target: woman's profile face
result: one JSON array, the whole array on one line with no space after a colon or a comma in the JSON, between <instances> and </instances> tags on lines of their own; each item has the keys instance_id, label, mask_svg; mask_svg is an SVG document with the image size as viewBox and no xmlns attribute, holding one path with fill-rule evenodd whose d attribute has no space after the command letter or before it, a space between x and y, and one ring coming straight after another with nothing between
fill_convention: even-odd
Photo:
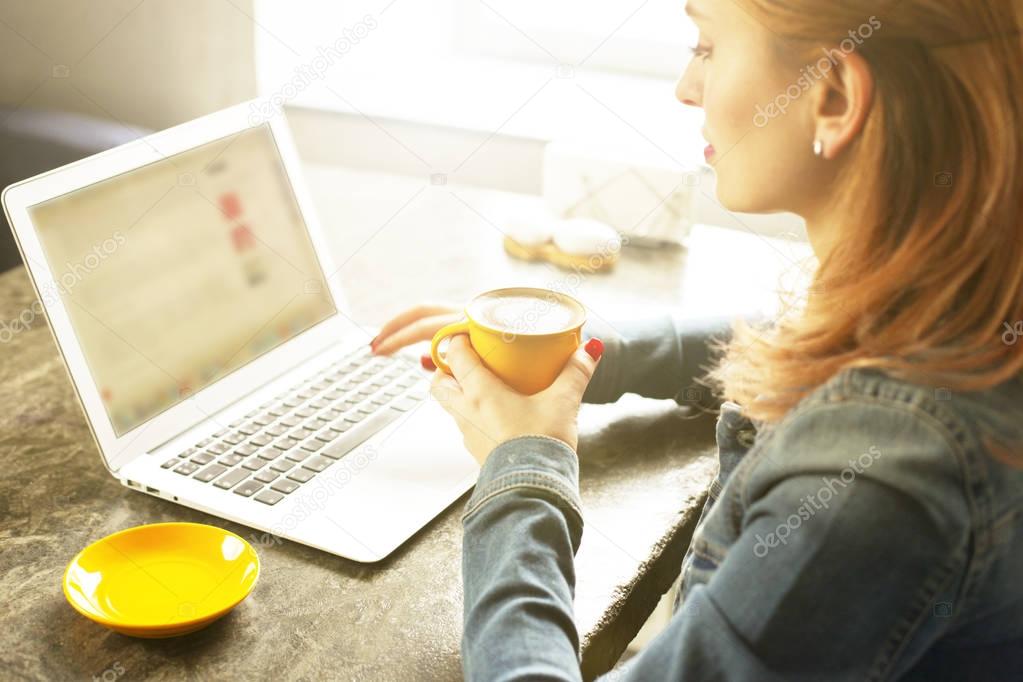
<instances>
[{"instance_id":1,"label":"woman's profile face","mask_svg":"<svg viewBox=\"0 0 1023 682\"><path fill-rule=\"evenodd\" d=\"M810 90L804 90L795 98L787 97L802 74L798 66L783 64L775 36L734 2L715 2L711 0L689 0L686 10L700 31L693 58L677 84L676 95L681 103L702 108L706 116L703 135L714 149L707 161L716 170L718 199L728 210L755 213L790 211L802 214L808 203L821 200L821 179L813 157L814 126Z\"/></svg>"}]
</instances>

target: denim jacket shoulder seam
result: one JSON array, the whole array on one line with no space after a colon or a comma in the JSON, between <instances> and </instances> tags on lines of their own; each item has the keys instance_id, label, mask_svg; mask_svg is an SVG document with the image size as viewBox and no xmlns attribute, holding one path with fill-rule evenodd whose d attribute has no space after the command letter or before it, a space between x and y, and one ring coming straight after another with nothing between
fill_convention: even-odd
<instances>
[{"instance_id":1,"label":"denim jacket shoulder seam","mask_svg":"<svg viewBox=\"0 0 1023 682\"><path fill-rule=\"evenodd\" d=\"M846 396L841 402L824 401L807 403L788 415L771 435L775 435L803 418L850 405L885 406L894 408L920 420L920 422L932 430L946 445L954 460L961 479L961 491L968 502L972 512L980 512L977 502L969 485L973 478L964 445L946 426L941 420L928 411L920 409L914 405L883 397L854 394ZM750 472L762 461L764 457L752 457L748 469L741 478L742 488L741 498L745 507L750 503L747 486ZM771 441L764 441L757 450L766 450ZM974 526L971 519L971 531Z\"/></svg>"},{"instance_id":2,"label":"denim jacket shoulder seam","mask_svg":"<svg viewBox=\"0 0 1023 682\"><path fill-rule=\"evenodd\" d=\"M960 479L959 491L967 505L970 515L963 530L968 536L973 536L978 531L977 524L983 520L975 518L973 514L984 515L970 490L971 474L967 454L964 450L965 443L954 435L938 416L913 404L897 400L888 396L864 395L858 392L847 396L841 402L820 400L807 403L784 420L784 426L788 426L801 418L818 414L821 410L837 409L847 405L879 405L899 410L914 418L940 438L954 462ZM956 563L960 565L964 581L958 591L959 596L968 593L974 580L979 580L981 576L971 576L971 566L973 559L960 549L946 562L938 567L920 587L918 602L923 603L954 573ZM882 679L883 674L905 644L925 614L926 608L921 610L913 619L900 621L889 637L889 641L874 663L869 679ZM739 493L743 509L748 508L751 503L748 486L751 473L764 458L752 458L750 464L739 480L741 487ZM770 444L765 441L764 448ZM899 628L906 630L900 633Z\"/></svg>"},{"instance_id":3,"label":"denim jacket shoulder seam","mask_svg":"<svg viewBox=\"0 0 1023 682\"><path fill-rule=\"evenodd\" d=\"M911 608L916 614L901 617L889 634L887 641L875 659L867 676L867 680L882 680L895 662L927 615L929 605L934 603L934 598L949 579L955 576L956 564L967 564L968 560L963 551L958 550L943 563L937 566L923 581L916 593L916 598Z\"/></svg>"}]
</instances>

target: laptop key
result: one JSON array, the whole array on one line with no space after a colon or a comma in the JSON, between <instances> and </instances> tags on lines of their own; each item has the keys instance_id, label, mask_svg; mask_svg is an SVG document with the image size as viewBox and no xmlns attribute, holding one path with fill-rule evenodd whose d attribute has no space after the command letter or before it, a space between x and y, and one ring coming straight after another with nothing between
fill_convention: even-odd
<instances>
[{"instance_id":1,"label":"laptop key","mask_svg":"<svg viewBox=\"0 0 1023 682\"><path fill-rule=\"evenodd\" d=\"M283 454L282 450L276 447L266 447L259 451L258 457L267 461L271 461Z\"/></svg>"},{"instance_id":2,"label":"laptop key","mask_svg":"<svg viewBox=\"0 0 1023 682\"><path fill-rule=\"evenodd\" d=\"M236 448L235 448L234 452L239 455L246 456L250 455L254 453L258 450L258 447L250 443L245 443Z\"/></svg>"},{"instance_id":3,"label":"laptop key","mask_svg":"<svg viewBox=\"0 0 1023 682\"><path fill-rule=\"evenodd\" d=\"M254 456L245 461L242 465L244 468L250 471L258 471L264 467L268 462L257 456Z\"/></svg>"},{"instance_id":4,"label":"laptop key","mask_svg":"<svg viewBox=\"0 0 1023 682\"><path fill-rule=\"evenodd\" d=\"M278 437L282 435L286 432L286 428L279 424L275 424L271 426L268 426L265 430L266 433L274 437Z\"/></svg>"},{"instance_id":5,"label":"laptop key","mask_svg":"<svg viewBox=\"0 0 1023 682\"><path fill-rule=\"evenodd\" d=\"M311 452L315 452L320 450L325 444L325 443L317 438L315 438L305 442L301 447L301 450L305 450Z\"/></svg>"},{"instance_id":6,"label":"laptop key","mask_svg":"<svg viewBox=\"0 0 1023 682\"><path fill-rule=\"evenodd\" d=\"M266 412L253 419L254 423L255 423L261 426L265 426L272 423L275 420L276 416L268 412Z\"/></svg>"},{"instance_id":7,"label":"laptop key","mask_svg":"<svg viewBox=\"0 0 1023 682\"><path fill-rule=\"evenodd\" d=\"M312 479L316 475L313 471L299 467L292 470L286 474L287 478L300 483L305 483Z\"/></svg>"},{"instance_id":8,"label":"laptop key","mask_svg":"<svg viewBox=\"0 0 1023 682\"><path fill-rule=\"evenodd\" d=\"M203 482L209 482L227 471L228 467L218 464L211 464L197 473L194 478Z\"/></svg>"},{"instance_id":9,"label":"laptop key","mask_svg":"<svg viewBox=\"0 0 1023 682\"><path fill-rule=\"evenodd\" d=\"M280 459L271 464L270 468L275 471L282 472L286 472L295 466L295 462L290 461L286 459Z\"/></svg>"},{"instance_id":10,"label":"laptop key","mask_svg":"<svg viewBox=\"0 0 1023 682\"><path fill-rule=\"evenodd\" d=\"M224 441L233 445L240 443L245 439L245 435L239 432L235 431L224 437Z\"/></svg>"},{"instance_id":11,"label":"laptop key","mask_svg":"<svg viewBox=\"0 0 1023 682\"><path fill-rule=\"evenodd\" d=\"M270 487L273 490L281 493L288 494L299 488L299 484L293 481L285 479L283 479L272 484Z\"/></svg>"},{"instance_id":12,"label":"laptop key","mask_svg":"<svg viewBox=\"0 0 1023 682\"><path fill-rule=\"evenodd\" d=\"M254 476L255 480L259 481L263 483L270 483L277 479L281 474L270 469L265 469Z\"/></svg>"},{"instance_id":13,"label":"laptop key","mask_svg":"<svg viewBox=\"0 0 1023 682\"><path fill-rule=\"evenodd\" d=\"M303 449L295 449L288 452L286 456L287 459L296 462L301 462L303 461L312 455L312 453Z\"/></svg>"},{"instance_id":14,"label":"laptop key","mask_svg":"<svg viewBox=\"0 0 1023 682\"><path fill-rule=\"evenodd\" d=\"M238 428L239 432L248 436L252 435L259 432L261 425L257 424L254 422L249 422L244 425Z\"/></svg>"},{"instance_id":15,"label":"laptop key","mask_svg":"<svg viewBox=\"0 0 1023 682\"><path fill-rule=\"evenodd\" d=\"M334 459L339 459L373 435L401 416L401 412L387 408L371 416L361 423L354 426L342 435L332 444L324 448L321 454Z\"/></svg>"},{"instance_id":16,"label":"laptop key","mask_svg":"<svg viewBox=\"0 0 1023 682\"><path fill-rule=\"evenodd\" d=\"M265 490L256 495L254 499L270 506L272 506L281 501L285 496L278 492L271 490Z\"/></svg>"},{"instance_id":17,"label":"laptop key","mask_svg":"<svg viewBox=\"0 0 1023 682\"><path fill-rule=\"evenodd\" d=\"M309 469L316 472L321 472L334 463L335 460L318 455L307 460L302 464L303 468Z\"/></svg>"},{"instance_id":18,"label":"laptop key","mask_svg":"<svg viewBox=\"0 0 1023 682\"><path fill-rule=\"evenodd\" d=\"M246 497L249 497L261 490L265 486L257 481L253 480L248 480L234 488L233 493Z\"/></svg>"},{"instance_id":19,"label":"laptop key","mask_svg":"<svg viewBox=\"0 0 1023 682\"><path fill-rule=\"evenodd\" d=\"M187 458L199 451L194 447L190 447L177 455L178 458Z\"/></svg>"},{"instance_id":20,"label":"laptop key","mask_svg":"<svg viewBox=\"0 0 1023 682\"><path fill-rule=\"evenodd\" d=\"M244 461L245 457L242 455L235 453L231 453L233 454L226 455L217 462L227 467L231 467L236 465Z\"/></svg>"},{"instance_id":21,"label":"laptop key","mask_svg":"<svg viewBox=\"0 0 1023 682\"><path fill-rule=\"evenodd\" d=\"M265 434L260 434L251 438L250 438L249 442L257 446L262 447L267 445L271 442L272 438Z\"/></svg>"},{"instance_id":22,"label":"laptop key","mask_svg":"<svg viewBox=\"0 0 1023 682\"><path fill-rule=\"evenodd\" d=\"M414 407L419 404L419 402L407 397L401 397L394 401L391 405L392 408L404 412L410 410Z\"/></svg>"},{"instance_id":23,"label":"laptop key","mask_svg":"<svg viewBox=\"0 0 1023 682\"><path fill-rule=\"evenodd\" d=\"M223 454L229 450L229 445L223 442L218 442L211 444L208 448L208 452L217 455Z\"/></svg>"},{"instance_id":24,"label":"laptop key","mask_svg":"<svg viewBox=\"0 0 1023 682\"><path fill-rule=\"evenodd\" d=\"M200 466L192 461L188 461L183 463L173 470L177 473L188 476L194 473L199 470Z\"/></svg>"},{"instance_id":25,"label":"laptop key","mask_svg":"<svg viewBox=\"0 0 1023 682\"><path fill-rule=\"evenodd\" d=\"M195 464L203 465L207 464L211 462L215 459L214 455L213 455L208 452L200 452L192 457L191 461L197 463Z\"/></svg>"},{"instance_id":26,"label":"laptop key","mask_svg":"<svg viewBox=\"0 0 1023 682\"><path fill-rule=\"evenodd\" d=\"M176 456L164 462L161 466L161 468L166 469L172 468L180 463L180 461Z\"/></svg>"},{"instance_id":27,"label":"laptop key","mask_svg":"<svg viewBox=\"0 0 1023 682\"><path fill-rule=\"evenodd\" d=\"M281 450L288 450L295 447L299 442L289 437L286 438L282 438L277 440L274 444L275 447Z\"/></svg>"},{"instance_id":28,"label":"laptop key","mask_svg":"<svg viewBox=\"0 0 1023 682\"><path fill-rule=\"evenodd\" d=\"M250 472L242 468L238 468L230 471L214 481L214 485L219 488L226 490L230 489L248 477Z\"/></svg>"},{"instance_id":29,"label":"laptop key","mask_svg":"<svg viewBox=\"0 0 1023 682\"><path fill-rule=\"evenodd\" d=\"M329 428L324 430L315 436L316 440L320 441L324 444L328 444L336 439L340 434L340 433Z\"/></svg>"}]
</instances>

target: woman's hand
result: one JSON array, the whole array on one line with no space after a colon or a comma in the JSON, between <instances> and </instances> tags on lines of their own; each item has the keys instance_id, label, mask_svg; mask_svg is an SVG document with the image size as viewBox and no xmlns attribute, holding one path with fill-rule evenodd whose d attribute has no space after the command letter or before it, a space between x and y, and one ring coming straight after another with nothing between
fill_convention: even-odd
<instances>
[{"instance_id":1,"label":"woman's hand","mask_svg":"<svg viewBox=\"0 0 1023 682\"><path fill-rule=\"evenodd\" d=\"M453 305L439 303L437 304L422 304L403 311L387 322L370 344L372 352L379 355L388 355L415 342L430 340L441 327L459 320L463 317L461 309ZM423 355L423 364L428 369L435 369L428 355Z\"/></svg>"},{"instance_id":2,"label":"woman's hand","mask_svg":"<svg viewBox=\"0 0 1023 682\"><path fill-rule=\"evenodd\" d=\"M574 450L578 447L577 416L583 394L594 372L603 349L603 344L598 338L591 339L573 353L559 376L550 387L533 395L525 395L511 388L484 366L464 333L452 336L445 354L454 376L438 370L431 383L431 394L455 419L468 450L481 465L496 446L509 439L524 435L544 435L563 441Z\"/></svg>"}]
</instances>

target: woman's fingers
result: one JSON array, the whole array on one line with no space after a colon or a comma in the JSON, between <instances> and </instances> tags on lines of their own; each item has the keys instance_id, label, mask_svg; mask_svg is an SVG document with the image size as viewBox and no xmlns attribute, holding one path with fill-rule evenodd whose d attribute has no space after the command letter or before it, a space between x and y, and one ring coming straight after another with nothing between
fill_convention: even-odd
<instances>
[{"instance_id":1,"label":"woman's fingers","mask_svg":"<svg viewBox=\"0 0 1023 682\"><path fill-rule=\"evenodd\" d=\"M445 313L416 319L390 332L385 336L383 332L379 335L372 347L375 354L389 354L415 342L432 339L437 330L449 323L456 321L461 316L457 313L447 312Z\"/></svg>"},{"instance_id":2,"label":"woman's fingers","mask_svg":"<svg viewBox=\"0 0 1023 682\"><path fill-rule=\"evenodd\" d=\"M408 309L400 313L383 325L374 340L377 344L396 331L422 318L432 316L457 312L457 308L453 306L444 304L421 304Z\"/></svg>"},{"instance_id":3,"label":"woman's fingers","mask_svg":"<svg viewBox=\"0 0 1023 682\"><path fill-rule=\"evenodd\" d=\"M479 356L473 348L466 334L457 334L451 337L446 354L446 360L457 382L463 391L469 391L470 395L483 395L496 390L504 384L492 372L483 365Z\"/></svg>"},{"instance_id":4,"label":"woman's fingers","mask_svg":"<svg viewBox=\"0 0 1023 682\"><path fill-rule=\"evenodd\" d=\"M459 414L456 405L462 398L462 391L460 386L456 380L445 372L439 371L431 378L430 392L433 398L447 411L452 414Z\"/></svg>"}]
</instances>

